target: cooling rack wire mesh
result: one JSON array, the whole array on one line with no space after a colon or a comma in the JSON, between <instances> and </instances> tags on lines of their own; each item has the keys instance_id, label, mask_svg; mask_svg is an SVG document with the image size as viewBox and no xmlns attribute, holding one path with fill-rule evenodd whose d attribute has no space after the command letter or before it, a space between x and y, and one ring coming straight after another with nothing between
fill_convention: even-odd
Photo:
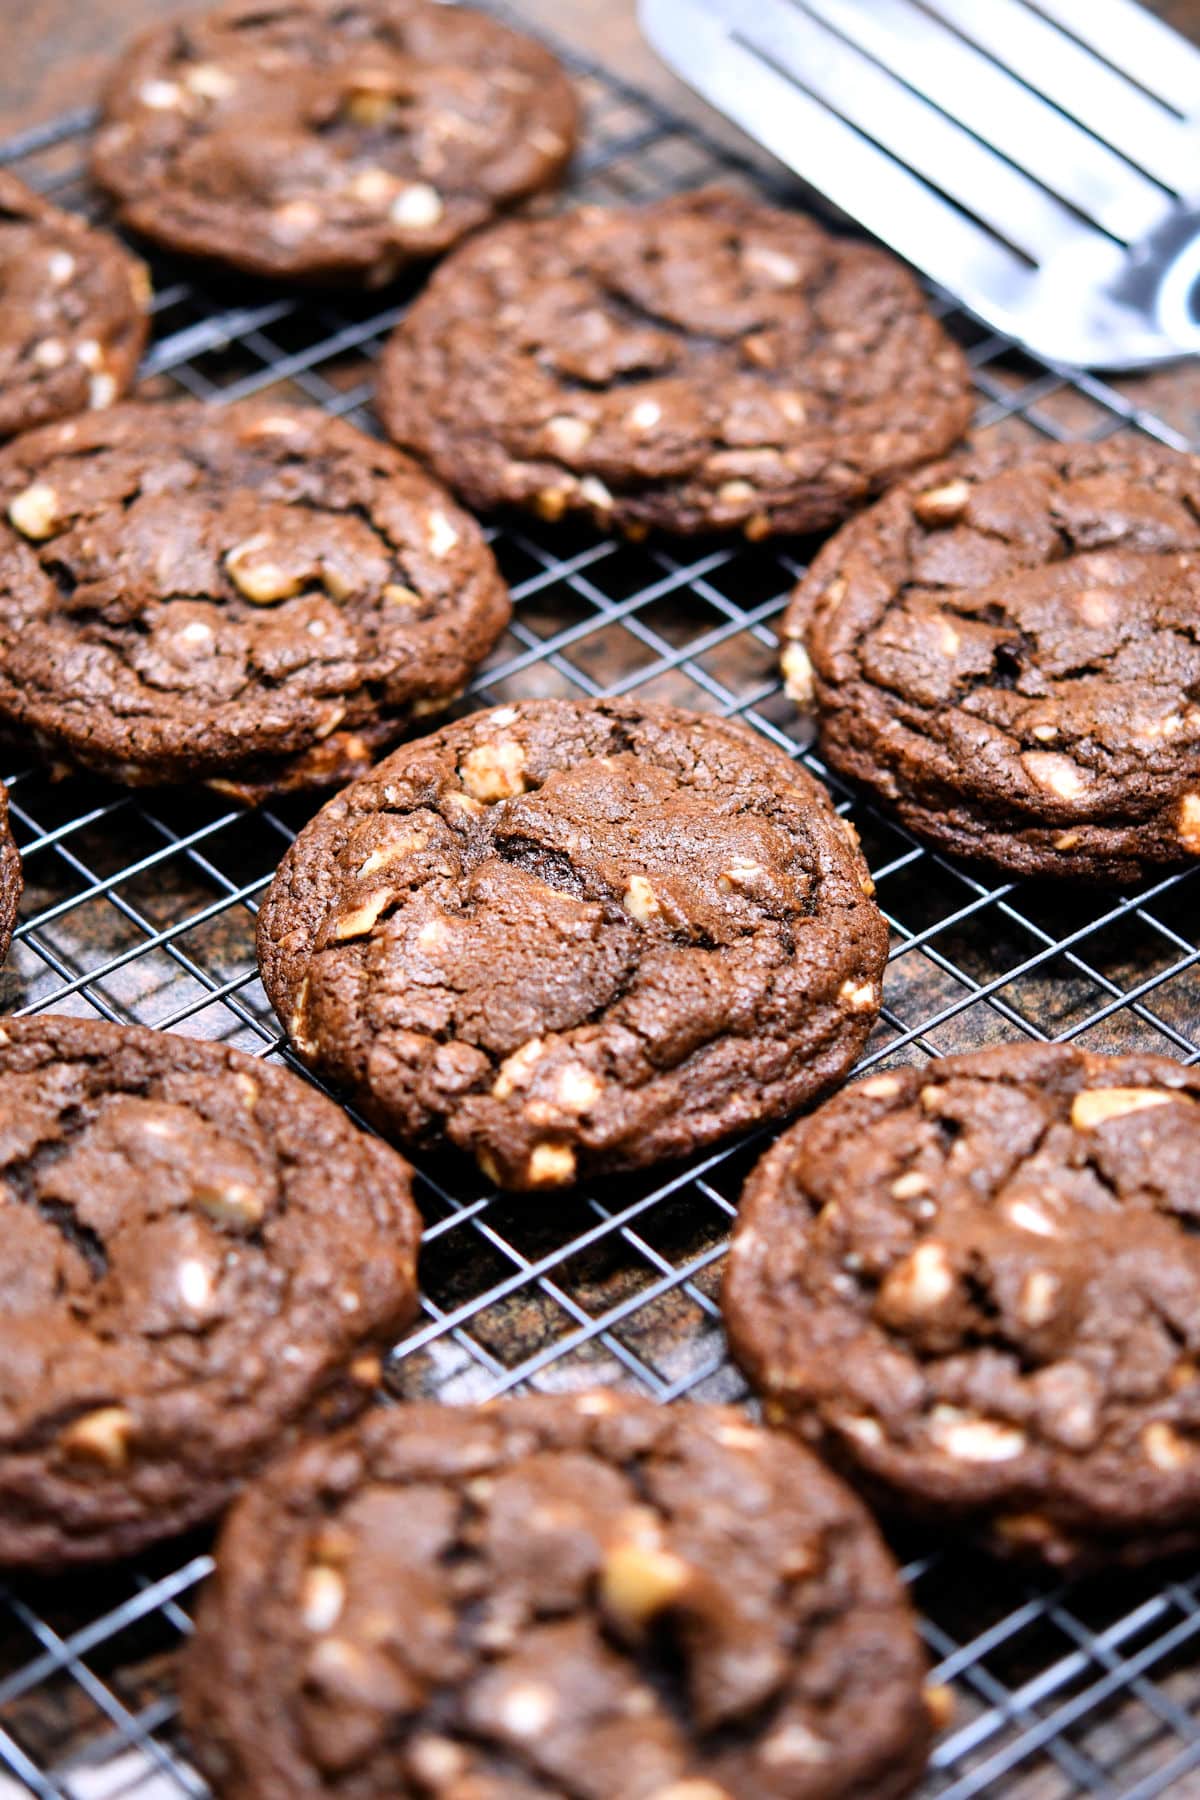
<instances>
[{"instance_id":1,"label":"cooling rack wire mesh","mask_svg":"<svg viewBox=\"0 0 1200 1800\"><path fill-rule=\"evenodd\" d=\"M862 836L893 937L884 1008L863 1064L883 1067L1001 1041L1069 1039L1098 1050L1143 1049L1194 1062L1200 1054L1200 872L1153 880L1132 893L1090 893L983 879L926 850L828 774L776 677L776 623L807 546L622 544L595 532L502 525L493 542L517 604L514 620L462 707L540 695L636 694L742 718L827 780ZM422 1315L388 1364L391 1393L463 1402L526 1386L554 1391L611 1382L657 1398L741 1401L746 1388L725 1353L715 1293L738 1189L762 1142L755 1140L655 1174L583 1190L549 1207L497 1196L459 1164L422 1160L417 1191L426 1220ZM898 1540L937 1680L951 1685L956 1705L920 1793L942 1799L1200 1796L1200 1573L1191 1565L1070 1585L1024 1577L932 1540ZM288 1060L254 969L256 905L305 811L289 807L248 814L200 791L136 794L15 765L4 769L28 880L20 927L0 987L0 1010L98 1015L236 1044L251 1053ZM0 1792L101 1800L167 1800L204 1794L178 1729L171 1668L209 1562L207 1538L80 1580L0 1585ZM254 392L314 403L369 429L373 364L404 300L299 298L208 279L161 258L143 391L225 402ZM1075 378L1028 360L934 295L933 304L968 351L978 391L977 440L1097 439L1135 429L1180 448L1200 434L1195 387L1165 374L1128 381ZM763 178L608 72L564 52L587 105L586 147L576 166L571 197L610 203L654 197L716 178L740 187ZM90 116L78 112L0 147L0 160L68 206L91 207L83 166Z\"/></svg>"}]
</instances>

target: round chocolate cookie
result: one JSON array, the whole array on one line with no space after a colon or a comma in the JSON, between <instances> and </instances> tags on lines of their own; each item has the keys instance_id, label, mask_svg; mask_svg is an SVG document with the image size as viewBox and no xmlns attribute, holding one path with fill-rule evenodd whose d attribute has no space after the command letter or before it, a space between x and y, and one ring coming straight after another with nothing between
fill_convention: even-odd
<instances>
[{"instance_id":1,"label":"round chocolate cookie","mask_svg":"<svg viewBox=\"0 0 1200 1800\"><path fill-rule=\"evenodd\" d=\"M942 848L1022 874L1133 881L1149 868L1200 854L1200 459L1124 437L1097 445L1052 446L1030 453L1000 447L916 475L842 530L818 555L785 617L783 665L793 697L817 705L823 754L836 768L873 788L912 830Z\"/></svg>"},{"instance_id":2,"label":"round chocolate cookie","mask_svg":"<svg viewBox=\"0 0 1200 1800\"><path fill-rule=\"evenodd\" d=\"M1137 1560L1200 1542L1200 1072L1154 1056L1105 1057L1066 1046L1007 1046L868 1077L788 1131L760 1163L746 1188L725 1281L724 1312L733 1350L768 1401L768 1412L860 1478L870 1492L926 1517L962 1519L994 1547L1063 1563L1091 1559Z\"/></svg>"},{"instance_id":3,"label":"round chocolate cookie","mask_svg":"<svg viewBox=\"0 0 1200 1800\"><path fill-rule=\"evenodd\" d=\"M414 1143L445 1137L475 1154L488 1177L509 1188L557 1187L602 1170L648 1166L794 1109L850 1069L879 1010L887 935L853 831L806 772L744 727L724 720L622 701L539 701L475 714L401 750L325 806L286 854L259 915L259 960L266 989L301 1057L349 1090L382 1130Z\"/></svg>"},{"instance_id":4,"label":"round chocolate cookie","mask_svg":"<svg viewBox=\"0 0 1200 1800\"><path fill-rule=\"evenodd\" d=\"M509 618L508 596L478 527L437 485L391 448L318 411L251 402L223 409L186 401L178 405L136 404L27 433L0 452L0 719L33 737L45 753L134 785L201 778L242 798L348 780L398 737L412 715L437 710L460 690Z\"/></svg>"},{"instance_id":5,"label":"round chocolate cookie","mask_svg":"<svg viewBox=\"0 0 1200 1800\"><path fill-rule=\"evenodd\" d=\"M292 1800L300 1794L494 1800L884 1800L909 1792L923 1767L931 1729L921 1690L924 1662L906 1595L891 1559L861 1503L800 1447L718 1406L674 1407L597 1392L450 1409L425 1404L375 1411L354 1429L278 1464L239 1503L226 1528L183 1671L184 1713L198 1756L224 1800Z\"/></svg>"},{"instance_id":6,"label":"round chocolate cookie","mask_svg":"<svg viewBox=\"0 0 1200 1800\"><path fill-rule=\"evenodd\" d=\"M576 510L636 535L651 527L682 534L738 527L750 537L827 528L910 467L945 450L961 436L972 411L965 360L929 314L915 281L893 258L865 244L834 239L810 220L731 193L706 189L635 210L581 209L567 216L505 225L465 246L436 276L396 331L385 352L377 405L391 436L420 455L476 508L517 504L552 520Z\"/></svg>"},{"instance_id":7,"label":"round chocolate cookie","mask_svg":"<svg viewBox=\"0 0 1200 1800\"><path fill-rule=\"evenodd\" d=\"M147 335L150 286L146 269L113 236L50 204L7 171L0 168L0 438L64 416L110 406L131 385Z\"/></svg>"},{"instance_id":8,"label":"round chocolate cookie","mask_svg":"<svg viewBox=\"0 0 1200 1800\"><path fill-rule=\"evenodd\" d=\"M6 788L0 782L0 963L6 957L10 945L23 885L21 858L11 831Z\"/></svg>"},{"instance_id":9,"label":"round chocolate cookie","mask_svg":"<svg viewBox=\"0 0 1200 1800\"><path fill-rule=\"evenodd\" d=\"M555 59L539 45L472 9L420 0L237 0L207 14L156 25L133 42L111 78L93 157L93 174L116 199L124 222L160 243L259 275L375 286L389 281L407 264L436 256L509 204L558 182L574 146L578 118L573 89Z\"/></svg>"},{"instance_id":10,"label":"round chocolate cookie","mask_svg":"<svg viewBox=\"0 0 1200 1800\"><path fill-rule=\"evenodd\" d=\"M50 1568L125 1555L213 1515L274 1447L365 1398L380 1376L374 1347L390 1341L415 1309L414 1262L420 1228L403 1159L353 1127L339 1109L293 1075L220 1046L105 1022L44 1016L0 1023L0 1564Z\"/></svg>"}]
</instances>

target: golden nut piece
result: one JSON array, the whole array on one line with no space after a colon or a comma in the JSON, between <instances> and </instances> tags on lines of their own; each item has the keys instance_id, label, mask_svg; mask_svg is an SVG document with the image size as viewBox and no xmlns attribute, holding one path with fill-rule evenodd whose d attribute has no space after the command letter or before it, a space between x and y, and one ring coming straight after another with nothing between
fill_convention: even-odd
<instances>
[{"instance_id":1,"label":"golden nut piece","mask_svg":"<svg viewBox=\"0 0 1200 1800\"><path fill-rule=\"evenodd\" d=\"M602 1572L600 1592L604 1609L625 1629L639 1630L683 1595L693 1578L688 1564L671 1552L632 1543L617 1546L607 1555Z\"/></svg>"}]
</instances>

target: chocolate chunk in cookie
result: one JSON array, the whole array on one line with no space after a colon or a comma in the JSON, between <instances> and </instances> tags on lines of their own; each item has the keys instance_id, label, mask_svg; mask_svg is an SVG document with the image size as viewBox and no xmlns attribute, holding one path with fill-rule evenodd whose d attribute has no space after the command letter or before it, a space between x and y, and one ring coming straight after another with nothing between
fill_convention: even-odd
<instances>
[{"instance_id":1,"label":"chocolate chunk in cookie","mask_svg":"<svg viewBox=\"0 0 1200 1800\"><path fill-rule=\"evenodd\" d=\"M210 13L155 26L133 42L111 78L93 157L94 177L116 198L122 221L162 244L259 275L333 283L378 285L392 280L405 265L433 257L519 199L556 183L570 157L577 131L574 91L555 59L539 45L470 8L412 0L237 0Z\"/></svg>"},{"instance_id":2,"label":"chocolate chunk in cookie","mask_svg":"<svg viewBox=\"0 0 1200 1800\"><path fill-rule=\"evenodd\" d=\"M53 756L134 785L205 779L242 798L348 780L398 737L413 714L437 710L460 690L510 617L506 591L477 525L405 457L320 412L253 402L222 409L187 402L175 405L132 404L26 434L0 452L0 716Z\"/></svg>"},{"instance_id":3,"label":"chocolate chunk in cookie","mask_svg":"<svg viewBox=\"0 0 1200 1800\"><path fill-rule=\"evenodd\" d=\"M144 267L113 236L50 204L7 171L0 168L0 439L67 415L111 406L131 385L148 331L149 280Z\"/></svg>"},{"instance_id":4,"label":"chocolate chunk in cookie","mask_svg":"<svg viewBox=\"0 0 1200 1800\"><path fill-rule=\"evenodd\" d=\"M1064 1563L1092 1559L1138 1560L1200 1542L1200 1194L1200 1072L1154 1056L1105 1057L1058 1045L1007 1046L868 1077L791 1129L759 1164L745 1191L726 1281L724 1309L733 1349L768 1402L768 1412L860 1478L869 1491L924 1517L964 1522L995 1548Z\"/></svg>"},{"instance_id":5,"label":"chocolate chunk in cookie","mask_svg":"<svg viewBox=\"0 0 1200 1800\"><path fill-rule=\"evenodd\" d=\"M415 1308L414 1261L419 1231L406 1164L300 1079L221 1046L90 1020L44 1016L0 1024L0 1564L57 1567L128 1554L213 1515L270 1451L319 1421L322 1405L359 1404L380 1376L376 1347L391 1340Z\"/></svg>"},{"instance_id":6,"label":"chocolate chunk in cookie","mask_svg":"<svg viewBox=\"0 0 1200 1800\"><path fill-rule=\"evenodd\" d=\"M381 1129L413 1144L444 1137L475 1154L490 1179L512 1188L554 1188L602 1170L638 1167L689 1152L797 1107L850 1069L879 1010L887 935L852 828L838 817L824 790L786 756L738 723L624 701L541 701L476 714L401 750L325 806L287 853L259 915L259 958L265 986L301 1057L349 1090Z\"/></svg>"},{"instance_id":7,"label":"chocolate chunk in cookie","mask_svg":"<svg viewBox=\"0 0 1200 1800\"><path fill-rule=\"evenodd\" d=\"M458 1409L421 1405L376 1411L351 1430L278 1465L242 1498L227 1526L184 1669L184 1712L197 1754L224 1800L292 1800L301 1793L351 1793L359 1800L421 1795L506 1800L888 1800L909 1792L923 1765L931 1729L922 1697L923 1659L904 1589L871 1520L851 1494L800 1447L718 1406L672 1407L595 1392Z\"/></svg>"},{"instance_id":8,"label":"chocolate chunk in cookie","mask_svg":"<svg viewBox=\"0 0 1200 1800\"><path fill-rule=\"evenodd\" d=\"M18 906L23 887L23 878L21 858L11 831L7 793L0 782L0 963L7 956L15 924Z\"/></svg>"},{"instance_id":9,"label":"chocolate chunk in cookie","mask_svg":"<svg viewBox=\"0 0 1200 1800\"><path fill-rule=\"evenodd\" d=\"M784 621L784 670L795 698L818 708L822 753L836 768L873 788L909 828L942 848L1022 874L1133 881L1147 869L1200 856L1200 459L1124 437L1097 445L1050 446L1029 454L1001 448L929 469L894 491L821 550Z\"/></svg>"},{"instance_id":10,"label":"chocolate chunk in cookie","mask_svg":"<svg viewBox=\"0 0 1200 1800\"><path fill-rule=\"evenodd\" d=\"M826 529L901 473L954 444L971 415L964 358L932 318L911 275L881 250L832 237L810 220L731 193L706 189L635 210L581 209L563 218L507 224L465 246L434 279L395 333L384 355L378 404L391 436L420 455L474 507L521 506L552 520L574 511L637 535L650 526L678 534L737 528L751 537Z\"/></svg>"}]
</instances>

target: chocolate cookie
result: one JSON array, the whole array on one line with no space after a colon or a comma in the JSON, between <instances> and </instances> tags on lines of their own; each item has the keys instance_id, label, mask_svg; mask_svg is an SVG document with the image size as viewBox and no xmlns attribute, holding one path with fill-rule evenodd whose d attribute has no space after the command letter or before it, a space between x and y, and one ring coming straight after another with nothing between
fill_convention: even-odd
<instances>
[{"instance_id":1,"label":"chocolate cookie","mask_svg":"<svg viewBox=\"0 0 1200 1800\"><path fill-rule=\"evenodd\" d=\"M423 0L240 0L208 14L159 25L134 40L111 80L92 161L96 180L116 197L123 222L167 246L265 276L372 285L390 282L404 265L437 255L506 206L557 181L570 157L578 127L573 89L555 60L543 47L473 10Z\"/></svg>"},{"instance_id":2,"label":"chocolate cookie","mask_svg":"<svg viewBox=\"0 0 1200 1800\"><path fill-rule=\"evenodd\" d=\"M150 286L146 269L115 238L50 204L7 171L0 168L0 438L67 415L110 406L131 385L147 335Z\"/></svg>"},{"instance_id":3,"label":"chocolate cookie","mask_svg":"<svg viewBox=\"0 0 1200 1800\"><path fill-rule=\"evenodd\" d=\"M663 1407L598 1391L464 1409L419 1405L375 1411L355 1429L288 1459L246 1494L229 1521L184 1668L184 1713L198 1754L224 1800L291 1800L302 1792L380 1800L421 1796L489 1800L831 1800L843 1795L885 1800L909 1792L923 1765L931 1729L921 1693L923 1661L907 1599L892 1561L862 1506L805 1451L722 1407Z\"/></svg>"},{"instance_id":4,"label":"chocolate cookie","mask_svg":"<svg viewBox=\"0 0 1200 1800\"><path fill-rule=\"evenodd\" d=\"M823 754L836 768L873 788L913 831L945 849L1025 875L1076 875L1121 881L1200 853L1200 461L1136 439L1051 447L1029 454L1002 448L944 464L909 480L825 546L798 590L784 624L784 669L794 698L817 703Z\"/></svg>"},{"instance_id":5,"label":"chocolate cookie","mask_svg":"<svg viewBox=\"0 0 1200 1800\"><path fill-rule=\"evenodd\" d=\"M933 320L911 275L881 250L831 237L810 220L731 193L706 189L635 210L581 209L565 217L507 224L470 243L438 273L394 334L383 359L378 405L390 435L419 454L474 506L522 505L552 520L576 510L636 535L651 527L682 534L738 527L750 537L827 528L910 467L945 450L963 433L972 409L963 356Z\"/></svg>"},{"instance_id":6,"label":"chocolate cookie","mask_svg":"<svg viewBox=\"0 0 1200 1800\"><path fill-rule=\"evenodd\" d=\"M255 402L222 409L187 401L179 405L137 404L26 434L0 452L0 716L53 755L133 785L202 778L242 798L348 780L398 737L412 715L436 710L458 692L510 617L506 592L477 525L405 457L320 412Z\"/></svg>"},{"instance_id":7,"label":"chocolate cookie","mask_svg":"<svg viewBox=\"0 0 1200 1800\"><path fill-rule=\"evenodd\" d=\"M723 1304L732 1346L776 1417L862 1479L869 1490L927 1517L963 1519L995 1547L1064 1563L1091 1558L1140 1559L1200 1542L1200 1191L1200 1072L1159 1057L1091 1055L1065 1045L1009 1046L873 1076L847 1090L788 1132L762 1160L746 1188L730 1259Z\"/></svg>"},{"instance_id":8,"label":"chocolate cookie","mask_svg":"<svg viewBox=\"0 0 1200 1800\"><path fill-rule=\"evenodd\" d=\"M292 1075L220 1046L97 1021L45 1016L0 1024L0 1562L56 1568L129 1553L214 1514L269 1451L320 1419L322 1405L359 1404L380 1373L371 1346L389 1341L413 1311L418 1220L403 1159L352 1127L339 1109Z\"/></svg>"},{"instance_id":9,"label":"chocolate cookie","mask_svg":"<svg viewBox=\"0 0 1200 1800\"><path fill-rule=\"evenodd\" d=\"M416 1144L444 1136L475 1154L488 1177L510 1188L556 1187L593 1173L674 1158L794 1108L848 1072L878 1012L887 934L854 833L809 775L742 725L627 701L539 701L475 714L399 751L324 807L286 854L259 915L259 956L264 984L301 1057L346 1088L383 1130Z\"/></svg>"},{"instance_id":10,"label":"chocolate cookie","mask_svg":"<svg viewBox=\"0 0 1200 1800\"><path fill-rule=\"evenodd\" d=\"M21 858L11 832L7 793L0 782L0 963L7 956L16 920L18 906L23 887Z\"/></svg>"}]
</instances>

